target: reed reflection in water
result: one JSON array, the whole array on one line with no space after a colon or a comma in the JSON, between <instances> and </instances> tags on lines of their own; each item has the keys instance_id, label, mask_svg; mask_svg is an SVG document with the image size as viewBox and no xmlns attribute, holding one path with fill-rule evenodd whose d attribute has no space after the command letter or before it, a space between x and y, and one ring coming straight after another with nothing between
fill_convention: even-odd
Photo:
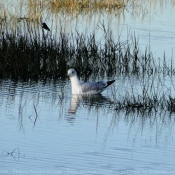
<instances>
[{"instance_id":1,"label":"reed reflection in water","mask_svg":"<svg viewBox=\"0 0 175 175\"><path fill-rule=\"evenodd\" d=\"M27 83L8 81L1 81L0 85L1 89L0 96L1 100L0 111L1 109L0 118L1 123L0 136L2 143L0 147L2 153L0 157L2 167L7 170L19 169L24 170L59 170L64 174L69 174L67 170L74 170L77 172L91 170L95 170L98 172L108 170L112 172L121 171L121 169L138 171L139 170L174 170L174 155L173 151L174 141L174 121L175 115L167 112L157 111L150 113L141 113L134 111L127 113L124 109L119 111L115 109L115 101L113 100L112 91L110 88L101 95L91 97L77 96L71 95L70 85L68 82L46 83L41 82L35 83ZM160 167L156 166L164 165Z\"/></svg>"}]
</instances>

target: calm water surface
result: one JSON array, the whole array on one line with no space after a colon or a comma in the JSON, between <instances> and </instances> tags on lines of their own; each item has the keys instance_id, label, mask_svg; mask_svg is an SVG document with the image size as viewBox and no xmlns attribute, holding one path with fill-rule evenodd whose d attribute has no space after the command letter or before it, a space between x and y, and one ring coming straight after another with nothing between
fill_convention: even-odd
<instances>
[{"instance_id":1,"label":"calm water surface","mask_svg":"<svg viewBox=\"0 0 175 175\"><path fill-rule=\"evenodd\" d=\"M0 136L1 140L0 149L0 174L89 174L151 174L149 175L157 174L161 175L170 174L175 174L175 154L174 150L175 140L175 114L170 112L157 110L150 113L146 111L142 113L136 111L126 112L125 110L117 111L114 104L115 98L121 98L128 93L136 93L141 94L143 82L141 78L121 77L116 76L117 80L115 84L107 89L102 95L96 96L90 98L73 96L70 93L70 82L67 80L59 80L56 82L14 82L10 80L0 80ZM118 34L121 34L121 40L125 41L128 35L128 31L133 32L138 36L141 49L144 51L146 46L150 46L155 57L163 57L164 50L168 60L172 58L175 41L174 28L175 24L173 20L175 10L172 1L165 1L162 6L154 2L148 9L148 4L140 6L128 6L126 10L119 15L117 12L113 13L103 13L97 14L93 13L91 17L83 15L57 19L69 31L79 30L81 33L86 31L90 32L95 30L97 38L101 38L102 31L100 26L103 21L105 25L111 27L113 32L117 33L116 41L118 38ZM171 89L172 95L175 96L173 82L174 76L171 79L151 80L143 83L154 83L155 90L163 93ZM53 25L53 30L55 30L55 23L51 24L53 16L48 16L44 18L48 25ZM134 7L140 10L135 12ZM81 22L86 20L86 24Z\"/></svg>"},{"instance_id":2,"label":"calm water surface","mask_svg":"<svg viewBox=\"0 0 175 175\"><path fill-rule=\"evenodd\" d=\"M1 143L0 148L1 152L0 159L0 174L96 174L170 174L175 171L174 157L175 115L171 115L167 112L158 111L153 113L147 113L143 114L135 112L127 113L124 111L116 111L113 102L112 94L114 86L116 87L120 80L101 95L89 98L73 96L70 93L70 81L62 81L46 83L41 82L35 83L16 83L10 81L1 81L0 85L1 89L0 96L1 100L0 107L0 133Z\"/></svg>"}]
</instances>

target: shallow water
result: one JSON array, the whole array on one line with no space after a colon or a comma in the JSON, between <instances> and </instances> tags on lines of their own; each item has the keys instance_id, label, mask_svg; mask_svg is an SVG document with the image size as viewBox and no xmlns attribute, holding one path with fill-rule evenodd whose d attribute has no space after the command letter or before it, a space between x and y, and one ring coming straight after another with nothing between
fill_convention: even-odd
<instances>
[{"instance_id":1,"label":"shallow water","mask_svg":"<svg viewBox=\"0 0 175 175\"><path fill-rule=\"evenodd\" d=\"M0 174L151 174L175 174L175 155L174 151L175 125L175 114L165 110L141 111L133 110L129 111L125 110L117 110L114 104L116 99L132 94L141 95L144 85L150 84L149 88L153 87L158 95L171 93L174 98L174 92L173 77L163 77L162 74L157 77L147 77L144 82L142 77L123 77L116 76L116 83L110 87L100 95L89 98L70 95L70 82L67 80L50 81L44 82L40 81L36 82L14 82L11 80L1 80L0 85L0 136L1 140L0 151ZM174 46L174 22L171 17L175 16L174 4L170 1L166 1L161 5L155 1L148 1L153 3L148 7L149 3L140 5L130 5L120 14L116 11L113 13L92 13L90 17L84 13L78 16L72 15L58 17L57 24L52 21L53 16L49 14L43 18L49 26L53 25L53 30L59 30L59 25L63 25L68 33L75 30L91 33L95 28L96 36L100 39L103 34L101 27L103 20L105 25L112 29L114 37L116 32L116 41L121 34L121 40L125 41L128 36L129 31L139 37L139 42L141 50L145 51L145 47L149 45L155 57L162 58L165 50L167 60L171 59L172 53ZM87 22L82 25L83 20Z\"/></svg>"},{"instance_id":2,"label":"shallow water","mask_svg":"<svg viewBox=\"0 0 175 175\"><path fill-rule=\"evenodd\" d=\"M151 113L140 113L134 112L128 113L125 111L116 111L113 103L112 90L119 82L108 89L101 95L95 96L90 98L73 96L70 93L70 82L59 81L56 83L52 82L48 83L38 82L22 83L20 82L16 83L9 81L1 81L1 88L0 121L1 125L0 129L1 147L0 164L1 174L97 174L165 174L175 172L175 168L174 159L175 155L174 151L175 123L175 115L167 112L158 111Z\"/></svg>"}]
</instances>

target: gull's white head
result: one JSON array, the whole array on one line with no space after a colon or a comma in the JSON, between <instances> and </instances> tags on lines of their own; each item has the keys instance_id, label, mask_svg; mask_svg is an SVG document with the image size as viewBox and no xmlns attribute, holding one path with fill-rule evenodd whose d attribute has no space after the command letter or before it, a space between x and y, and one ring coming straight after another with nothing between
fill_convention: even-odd
<instances>
[{"instance_id":1,"label":"gull's white head","mask_svg":"<svg viewBox=\"0 0 175 175\"><path fill-rule=\"evenodd\" d=\"M76 73L75 69L72 68L68 70L67 74L70 78L76 76L77 76L77 71Z\"/></svg>"}]
</instances>

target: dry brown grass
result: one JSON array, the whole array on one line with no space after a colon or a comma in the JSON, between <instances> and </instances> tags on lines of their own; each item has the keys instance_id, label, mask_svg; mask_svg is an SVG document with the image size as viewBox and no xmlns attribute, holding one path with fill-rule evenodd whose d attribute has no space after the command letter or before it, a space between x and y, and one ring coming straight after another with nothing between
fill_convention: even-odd
<instances>
[{"instance_id":1,"label":"dry brown grass","mask_svg":"<svg viewBox=\"0 0 175 175\"><path fill-rule=\"evenodd\" d=\"M66 8L79 10L88 9L95 9L93 8L103 9L120 8L125 6L128 1L129 0L50 0L46 2L52 9Z\"/></svg>"}]
</instances>

